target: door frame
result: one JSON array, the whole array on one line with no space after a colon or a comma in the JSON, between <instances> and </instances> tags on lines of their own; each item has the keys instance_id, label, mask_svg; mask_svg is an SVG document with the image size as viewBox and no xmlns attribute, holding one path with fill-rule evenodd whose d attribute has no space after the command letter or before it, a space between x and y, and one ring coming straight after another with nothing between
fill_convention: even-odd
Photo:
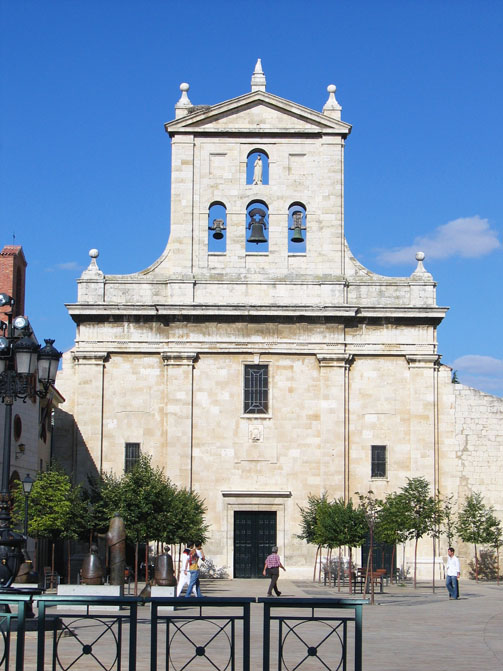
<instances>
[{"instance_id":1,"label":"door frame","mask_svg":"<svg viewBox=\"0 0 503 671\"><path fill-rule=\"evenodd\" d=\"M288 507L291 503L292 492L288 491L254 492L222 491L223 504L225 508L226 564L233 579L234 577L234 511L276 512L276 526L277 542L280 556L287 561L288 551L286 544L286 520Z\"/></svg>"}]
</instances>

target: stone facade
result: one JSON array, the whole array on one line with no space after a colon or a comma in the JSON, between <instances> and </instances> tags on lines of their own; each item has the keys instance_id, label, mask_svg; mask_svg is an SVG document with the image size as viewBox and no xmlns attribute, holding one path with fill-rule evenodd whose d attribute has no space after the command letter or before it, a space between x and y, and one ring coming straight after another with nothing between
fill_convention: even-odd
<instances>
[{"instance_id":1,"label":"stone facade","mask_svg":"<svg viewBox=\"0 0 503 671\"><path fill-rule=\"evenodd\" d=\"M435 282L423 265L424 254L417 253L417 268L410 277L389 278L371 273L352 256L344 237L344 146L352 127L342 121L333 85L322 114L268 93L259 63L248 94L213 106L192 106L183 83L174 121L165 125L172 141L171 233L165 252L151 267L132 275L104 276L97 263L98 250L91 250L91 263L78 282L78 301L67 307L77 326L76 346L66 354L58 385L67 400L58 414L56 449L59 457L82 481L89 470L123 472L125 443L136 443L180 486L192 487L205 498L212 535L205 554L234 571L236 513L248 511L276 513L276 539L292 576L309 576L314 552L298 539L300 509L310 493L349 498L371 487L379 497L404 485L408 476L424 475L434 488L446 493L484 489L485 473L478 432L470 433L469 413L474 412L473 391L451 383L450 369L440 364L435 331L448 309L436 305ZM268 366L268 404L261 414L244 411L245 367ZM247 210L254 201L267 210L267 251L247 251ZM491 425L491 438L484 443L501 461L501 400L480 394L484 427ZM225 251L213 251L208 233L210 207L216 202L226 207ZM299 253L289 247L289 208L300 203L304 211L306 247ZM268 164L268 183L250 184L246 167L252 152L261 152ZM371 455L375 445L385 447L385 475L372 478ZM490 501L502 512L496 484L490 492ZM472 464L480 463L474 480Z\"/></svg>"}]
</instances>

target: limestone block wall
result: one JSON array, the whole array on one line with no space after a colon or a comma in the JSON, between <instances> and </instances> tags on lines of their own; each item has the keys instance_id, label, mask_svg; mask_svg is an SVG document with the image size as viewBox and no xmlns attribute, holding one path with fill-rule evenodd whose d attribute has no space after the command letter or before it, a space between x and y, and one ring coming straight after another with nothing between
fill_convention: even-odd
<instances>
[{"instance_id":1,"label":"limestone block wall","mask_svg":"<svg viewBox=\"0 0 503 671\"><path fill-rule=\"evenodd\" d=\"M503 470L503 399L463 385L453 385L455 401L455 432L457 444L456 457L459 467L458 497L460 501L474 491L481 493L486 504L494 506L496 514L503 520L502 476Z\"/></svg>"}]
</instances>

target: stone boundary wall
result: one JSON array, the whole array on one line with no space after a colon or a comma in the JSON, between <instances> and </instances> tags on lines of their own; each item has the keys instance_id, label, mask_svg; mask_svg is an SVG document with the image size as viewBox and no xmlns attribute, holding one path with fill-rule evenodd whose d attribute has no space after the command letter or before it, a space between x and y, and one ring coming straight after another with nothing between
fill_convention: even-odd
<instances>
[{"instance_id":1,"label":"stone boundary wall","mask_svg":"<svg viewBox=\"0 0 503 671\"><path fill-rule=\"evenodd\" d=\"M503 498L501 494L501 479L503 471L503 399L460 384L453 386L455 397L455 429L457 445L457 457L460 473L458 497L461 504L467 495L475 491L480 492L484 498L485 504L493 506L498 517L503 520Z\"/></svg>"}]
</instances>

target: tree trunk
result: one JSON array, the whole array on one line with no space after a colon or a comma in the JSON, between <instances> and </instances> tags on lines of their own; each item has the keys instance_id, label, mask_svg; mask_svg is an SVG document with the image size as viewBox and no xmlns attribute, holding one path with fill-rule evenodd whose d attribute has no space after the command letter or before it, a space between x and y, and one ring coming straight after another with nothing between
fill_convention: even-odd
<instances>
[{"instance_id":1,"label":"tree trunk","mask_svg":"<svg viewBox=\"0 0 503 671\"><path fill-rule=\"evenodd\" d=\"M67 584L71 584L71 554L70 556L71 543L70 539L67 539Z\"/></svg>"},{"instance_id":2,"label":"tree trunk","mask_svg":"<svg viewBox=\"0 0 503 671\"><path fill-rule=\"evenodd\" d=\"M497 556L497 584L499 587L500 581L500 571L499 552L499 546L496 550Z\"/></svg>"},{"instance_id":3,"label":"tree trunk","mask_svg":"<svg viewBox=\"0 0 503 671\"><path fill-rule=\"evenodd\" d=\"M320 550L320 546L318 545L316 550L316 554L315 558L313 574L313 582L317 581L316 580L316 573L318 565L318 561Z\"/></svg>"},{"instance_id":4,"label":"tree trunk","mask_svg":"<svg viewBox=\"0 0 503 671\"><path fill-rule=\"evenodd\" d=\"M338 592L342 591L341 590L341 575L342 555L341 549L339 546L338 561Z\"/></svg>"},{"instance_id":5,"label":"tree trunk","mask_svg":"<svg viewBox=\"0 0 503 671\"><path fill-rule=\"evenodd\" d=\"M478 559L477 546L478 545L474 544L475 558L475 578L477 582L478 580Z\"/></svg>"},{"instance_id":6,"label":"tree trunk","mask_svg":"<svg viewBox=\"0 0 503 671\"><path fill-rule=\"evenodd\" d=\"M145 550L145 584L148 584L149 578L149 547L148 540L146 541Z\"/></svg>"},{"instance_id":7,"label":"tree trunk","mask_svg":"<svg viewBox=\"0 0 503 671\"><path fill-rule=\"evenodd\" d=\"M393 570L396 547L396 544L393 544L391 560L390 569L390 584L394 583L393 582Z\"/></svg>"},{"instance_id":8,"label":"tree trunk","mask_svg":"<svg viewBox=\"0 0 503 671\"><path fill-rule=\"evenodd\" d=\"M417 562L417 551L418 539L416 536L415 542L414 561L414 578L413 582L414 590L416 587L416 582Z\"/></svg>"},{"instance_id":9,"label":"tree trunk","mask_svg":"<svg viewBox=\"0 0 503 671\"><path fill-rule=\"evenodd\" d=\"M138 540L135 544L135 596L138 596Z\"/></svg>"},{"instance_id":10,"label":"tree trunk","mask_svg":"<svg viewBox=\"0 0 503 671\"><path fill-rule=\"evenodd\" d=\"M367 592L367 588L369 575L369 570L371 554L370 555L370 551L367 560L367 564L365 574L365 576L363 594L365 596Z\"/></svg>"},{"instance_id":11,"label":"tree trunk","mask_svg":"<svg viewBox=\"0 0 503 671\"><path fill-rule=\"evenodd\" d=\"M50 587L52 590L53 586L54 579L55 561L55 544L56 543L52 542L51 564L51 574Z\"/></svg>"},{"instance_id":12,"label":"tree trunk","mask_svg":"<svg viewBox=\"0 0 503 671\"><path fill-rule=\"evenodd\" d=\"M370 584L371 590L371 605L375 604L374 603L374 595L375 589L373 571L373 529L371 526L370 533L370 576L371 586Z\"/></svg>"},{"instance_id":13,"label":"tree trunk","mask_svg":"<svg viewBox=\"0 0 503 671\"><path fill-rule=\"evenodd\" d=\"M433 575L432 592L435 593L435 579L436 559L436 540L437 539L433 538Z\"/></svg>"},{"instance_id":14,"label":"tree trunk","mask_svg":"<svg viewBox=\"0 0 503 671\"><path fill-rule=\"evenodd\" d=\"M353 548L349 547L349 565L348 569L349 583L349 592L351 595L352 591L352 549Z\"/></svg>"}]
</instances>

